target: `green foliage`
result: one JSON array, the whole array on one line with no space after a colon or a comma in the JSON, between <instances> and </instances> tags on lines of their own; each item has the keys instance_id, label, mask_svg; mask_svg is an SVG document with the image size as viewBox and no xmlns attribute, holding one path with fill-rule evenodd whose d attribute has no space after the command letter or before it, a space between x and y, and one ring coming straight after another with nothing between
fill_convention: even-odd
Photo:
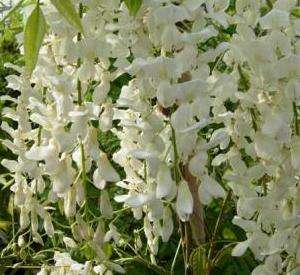
<instances>
[{"instance_id":1,"label":"green foliage","mask_svg":"<svg viewBox=\"0 0 300 275\"><path fill-rule=\"evenodd\" d=\"M23 60L20 55L18 45L14 36L23 29L21 21L22 17L16 8L13 12L9 12L9 16L4 17L8 20L1 20L0 25L0 96L7 95L15 98L19 93L6 87L7 83L6 76L13 74L17 73L12 69L4 66L5 63L12 63L18 65L23 65ZM16 252L14 256L10 256L2 257L2 253L4 253L9 242L13 237L14 220L17 216L15 210L13 214L13 200L9 189L13 182L7 174L7 170L2 166L0 164L0 206L2 210L0 213L0 274L34 274L29 271L27 273L16 270L14 271L6 268L5 266L14 264L14 261L18 255L20 255L24 252ZM0 141L0 163L3 158L11 159L15 158L8 149L4 147ZM0 113L1 117L0 119L1 123L7 119L2 116L2 108L13 105L12 103L0 101ZM0 140L8 138L8 135L2 130L0 130ZM16 251L16 246L12 246L12 252Z\"/></svg>"},{"instance_id":2,"label":"green foliage","mask_svg":"<svg viewBox=\"0 0 300 275\"><path fill-rule=\"evenodd\" d=\"M291 15L297 18L300 18L300 8L295 8L291 10Z\"/></svg>"},{"instance_id":3,"label":"green foliage","mask_svg":"<svg viewBox=\"0 0 300 275\"><path fill-rule=\"evenodd\" d=\"M12 63L16 63L21 61L20 58L18 51L18 47L16 42L14 38L14 33L9 29L0 29L0 91L1 95L12 93L12 91L7 89L6 86L7 86L7 82L5 78L10 74L15 73L12 69L4 67L4 64L9 62ZM4 103L0 102L0 113L2 108L3 106L4 108Z\"/></svg>"},{"instance_id":4,"label":"green foliage","mask_svg":"<svg viewBox=\"0 0 300 275\"><path fill-rule=\"evenodd\" d=\"M231 223L232 219L236 212L234 202L230 201L224 212L219 230L215 240L215 251L213 257L214 262L211 273L213 275L223 274L232 275L236 274L249 275L256 264L252 254L248 252L242 258L232 258L231 253L233 245L237 242L245 239L245 235L241 229ZM139 257L132 257L135 252L132 248L136 240L136 234L143 235L132 231L138 227L142 233L143 227L143 220L135 220L129 210L120 208L114 223L126 242L121 249L114 247L108 246L105 252L110 258L116 256L116 251L125 258L131 256L130 260L123 262L128 274L162 274L163 269L158 268L150 263L150 259L145 258L147 249L146 240L142 236L142 246L138 252ZM10 28L1 29L0 46L0 89L1 95L10 93L16 96L13 91L6 89L6 76L15 72L2 66L6 62L21 62L16 42L14 38L15 32L20 29L20 18L14 23L14 14L11 18ZM27 68L31 73L36 64L39 49L41 45L46 28L46 23L40 8L37 6L30 16L25 28L25 59ZM213 204L205 209L207 243L195 249L189 258L193 269L193 274L204 274L207 262L207 252L210 244L211 236L219 214L221 210L222 200L216 200ZM13 220L17 221L19 213L11 213L11 199L7 190L8 186L0 192L1 209L10 209L0 213L0 251L4 251L5 246L12 237L13 232L12 228ZM65 217L57 211L51 216L59 230L52 239L42 236L45 243L44 250L40 255L51 260L53 256L53 247L63 246L62 237L71 235L71 229ZM15 252L12 246L9 251L12 258L0 258L0 273L5 274L5 268L1 269L1 265L12 265L21 261L25 264L34 265L40 265L45 259L31 257L41 250L41 246L31 243L25 248ZM160 246L157 259L157 264L169 271L179 242L179 234L174 234L169 242ZM75 8L69 0L50 0L63 17L74 27L82 32L82 25ZM98 140L100 147L110 158L120 147L120 142L115 134L111 131L105 132L98 131ZM100 215L98 198L101 191L94 187L92 183L88 182L87 189L89 200L87 206L88 212L81 214L90 217ZM226 29L222 29L221 34L202 43L198 46L204 51L211 48L215 48L221 41L225 41L235 33L235 25L231 25ZM123 86L128 84L131 78L128 74L123 74L111 83L111 88L109 95L115 104ZM81 244L78 249L72 249L71 254L77 261L82 261L86 258L92 259L96 256L88 244ZM132 16L136 15L142 4L142 0L124 0ZM180 250L178 258L175 264L174 274L183 275L184 264L182 251ZM240 90L245 91L249 89L249 78L245 71L240 70ZM217 70L222 71L227 69L221 55L211 66L211 70ZM111 197L121 192L116 186L108 184L108 191ZM211 169L217 176L227 167L222 165ZM90 100L96 83L92 83L85 94ZM8 157L8 152L0 146L0 159ZM235 1L231 0L229 9L233 14L235 11ZM124 171L114 163L113 164L123 179ZM60 210L64 206L58 203L53 206ZM117 210L118 204L112 200L113 207ZM0 180L7 183L7 178L3 176ZM0 138L4 138L5 134L0 130ZM220 176L218 181L227 186ZM25 234L26 241L30 238L29 234ZM292 11L292 16L298 16L296 12ZM26 274L17 270L15 274ZM177 223L173 232L177 232ZM31 275L34 271L26 271ZM216 129L221 126L215 124ZM96 217L93 224L97 224ZM49 195L45 191L45 196Z\"/></svg>"},{"instance_id":5,"label":"green foliage","mask_svg":"<svg viewBox=\"0 0 300 275\"><path fill-rule=\"evenodd\" d=\"M45 18L40 7L38 3L27 20L24 32L24 46L25 64L26 70L29 76L31 75L36 65L38 58L39 51L43 41L44 36L46 32L46 23Z\"/></svg>"},{"instance_id":6,"label":"green foliage","mask_svg":"<svg viewBox=\"0 0 300 275\"><path fill-rule=\"evenodd\" d=\"M192 267L193 273L195 275L200 275L205 274L207 265L207 258L205 249L201 246L199 247L193 251L190 257L190 263Z\"/></svg>"},{"instance_id":7,"label":"green foliage","mask_svg":"<svg viewBox=\"0 0 300 275\"><path fill-rule=\"evenodd\" d=\"M5 15L0 21L0 25L2 24L15 13L17 12L25 0L21 0Z\"/></svg>"},{"instance_id":8,"label":"green foliage","mask_svg":"<svg viewBox=\"0 0 300 275\"><path fill-rule=\"evenodd\" d=\"M239 85L238 89L241 91L248 91L250 87L250 82L249 77L246 73L241 67L242 66L238 65L238 70L240 78L239 81Z\"/></svg>"},{"instance_id":9,"label":"green foliage","mask_svg":"<svg viewBox=\"0 0 300 275\"><path fill-rule=\"evenodd\" d=\"M121 90L123 86L128 84L128 83L131 79L130 75L126 73L124 73L116 79L115 79L111 85L111 89L109 93L109 95L114 103L115 103L119 96L121 92Z\"/></svg>"},{"instance_id":10,"label":"green foliage","mask_svg":"<svg viewBox=\"0 0 300 275\"><path fill-rule=\"evenodd\" d=\"M70 0L62 0L64 1L58 0L51 0L51 2L56 8L61 15L74 27L79 31L83 33L83 28L81 22L81 20L74 6Z\"/></svg>"},{"instance_id":11,"label":"green foliage","mask_svg":"<svg viewBox=\"0 0 300 275\"><path fill-rule=\"evenodd\" d=\"M221 274L228 275L247 275L251 274L252 270L256 267L257 263L254 261L253 256L250 252L245 253L245 255L241 257L236 257L236 258L231 256L232 247L228 246L227 248L222 250L219 258L215 265L215 266L211 273L213 275L217 275Z\"/></svg>"},{"instance_id":12,"label":"green foliage","mask_svg":"<svg viewBox=\"0 0 300 275\"><path fill-rule=\"evenodd\" d=\"M131 16L136 16L136 15L138 12L142 4L143 0L124 0L125 3L129 11Z\"/></svg>"}]
</instances>

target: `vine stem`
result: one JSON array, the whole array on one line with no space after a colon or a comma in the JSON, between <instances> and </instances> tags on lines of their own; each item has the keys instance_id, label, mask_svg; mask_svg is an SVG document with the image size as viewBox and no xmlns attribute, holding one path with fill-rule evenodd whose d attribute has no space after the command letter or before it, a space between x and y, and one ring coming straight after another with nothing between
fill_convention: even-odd
<instances>
[{"instance_id":1,"label":"vine stem","mask_svg":"<svg viewBox=\"0 0 300 275\"><path fill-rule=\"evenodd\" d=\"M293 107L294 117L295 133L298 137L300 133L299 132L298 117L298 113L297 106L295 102L293 102Z\"/></svg>"},{"instance_id":2,"label":"vine stem","mask_svg":"<svg viewBox=\"0 0 300 275\"><path fill-rule=\"evenodd\" d=\"M178 164L179 159L177 147L176 136L174 128L171 125L172 136L172 140L174 159L174 172L175 180L177 185L178 185L180 181L179 162ZM185 230L184 223L179 220L179 229L182 246L184 263L186 267L188 260L186 257L185 244L186 246L185 239Z\"/></svg>"},{"instance_id":3,"label":"vine stem","mask_svg":"<svg viewBox=\"0 0 300 275\"><path fill-rule=\"evenodd\" d=\"M14 243L15 241L16 236L15 233L15 222L14 209L15 207L14 203L14 199L12 199L12 208L11 212L12 211L11 215L12 223L12 230L13 237L12 239Z\"/></svg>"},{"instance_id":4,"label":"vine stem","mask_svg":"<svg viewBox=\"0 0 300 275\"><path fill-rule=\"evenodd\" d=\"M150 269L154 272L160 275L170 275L170 272L164 268L148 261L138 254L137 253L135 250L133 250L136 254L137 255L132 257L128 252L122 250L122 249L119 248L115 250L119 256L123 255L127 258L122 258L115 260L115 263L119 263L121 264L125 262L137 262L145 266Z\"/></svg>"},{"instance_id":5,"label":"vine stem","mask_svg":"<svg viewBox=\"0 0 300 275\"><path fill-rule=\"evenodd\" d=\"M215 244L215 240L221 223L226 206L231 197L232 191L233 190L229 190L224 200L219 214L215 225L212 237L210 243L211 243L208 254L208 258L207 265L208 263L207 270L207 274L210 274L210 270L212 266L211 263L214 248Z\"/></svg>"},{"instance_id":6,"label":"vine stem","mask_svg":"<svg viewBox=\"0 0 300 275\"><path fill-rule=\"evenodd\" d=\"M88 210L87 199L87 177L86 172L85 157L85 153L84 146L81 139L79 139L79 143L81 156L81 177L84 189L85 194L84 213L86 215L87 215L89 208ZM82 85L80 80L78 77L77 82L78 106L82 106L83 101L82 96ZM82 18L83 16L83 5L81 1L79 4L79 17ZM82 36L81 32L78 32L77 36L77 40L78 42L82 40ZM81 65L81 60L79 57L77 60L77 68L79 69Z\"/></svg>"},{"instance_id":7,"label":"vine stem","mask_svg":"<svg viewBox=\"0 0 300 275\"><path fill-rule=\"evenodd\" d=\"M190 228L189 223L185 222L184 224L185 228L185 235L186 247L185 251L186 255L186 273L189 274L190 274L190 261L189 263L191 253L192 243L191 236L191 232Z\"/></svg>"},{"instance_id":8,"label":"vine stem","mask_svg":"<svg viewBox=\"0 0 300 275\"><path fill-rule=\"evenodd\" d=\"M179 162L178 164L179 159L177 147L176 136L174 128L171 125L172 135L172 141L174 156L174 166L175 180L178 185L180 181Z\"/></svg>"},{"instance_id":9,"label":"vine stem","mask_svg":"<svg viewBox=\"0 0 300 275\"><path fill-rule=\"evenodd\" d=\"M87 179L86 175L85 158L85 153L83 144L81 140L79 138L79 142L81 157L81 174L82 182L84 186L84 190L86 199L87 199L87 190L86 185ZM78 101L78 105L81 106L82 104L82 87L80 79L77 79L77 87ZM83 6L81 2L79 4L79 17L82 18L83 14ZM81 33L79 31L77 35L77 40L78 42L81 41L82 37ZM77 60L77 68L80 68L81 64L81 60L79 57ZM87 203L85 200L85 213L87 210Z\"/></svg>"},{"instance_id":10,"label":"vine stem","mask_svg":"<svg viewBox=\"0 0 300 275\"><path fill-rule=\"evenodd\" d=\"M255 132L258 130L257 122L255 113L254 108L250 108L250 113L252 120L252 125Z\"/></svg>"},{"instance_id":11,"label":"vine stem","mask_svg":"<svg viewBox=\"0 0 300 275\"><path fill-rule=\"evenodd\" d=\"M82 104L82 87L80 79L77 79L77 85L78 101L78 105L81 106ZM82 18L83 14L83 5L80 1L79 6L79 17ZM77 41L81 41L82 37L81 33L79 32L78 31L77 37ZM79 68L81 64L81 60L79 57L77 60L77 68Z\"/></svg>"},{"instance_id":12,"label":"vine stem","mask_svg":"<svg viewBox=\"0 0 300 275\"><path fill-rule=\"evenodd\" d=\"M180 248L182 245L182 239L180 239L176 250L175 255L173 259L170 272L171 274L172 275L174 274L174 270L177 259L179 254Z\"/></svg>"},{"instance_id":13,"label":"vine stem","mask_svg":"<svg viewBox=\"0 0 300 275\"><path fill-rule=\"evenodd\" d=\"M212 260L213 265L216 264L217 264L217 263L222 256L222 253L227 249L238 244L238 242L232 242L226 245L221 249L217 252L215 256Z\"/></svg>"},{"instance_id":14,"label":"vine stem","mask_svg":"<svg viewBox=\"0 0 300 275\"><path fill-rule=\"evenodd\" d=\"M81 162L81 177L84 190L85 194L84 212L86 214L88 213L87 196L87 179L86 170L85 159L85 155L84 146L82 142L80 140L80 144Z\"/></svg>"},{"instance_id":15,"label":"vine stem","mask_svg":"<svg viewBox=\"0 0 300 275\"><path fill-rule=\"evenodd\" d=\"M184 263L185 263L185 275L190 274L189 269L190 269L189 264L190 249L191 245L190 242L191 240L188 235L189 233L188 227L188 223L185 223L179 220L179 229L182 246ZM172 137L172 141L174 156L174 171L176 184L178 185L183 177L180 170L179 163L179 157L177 148L176 135L174 128L171 125Z\"/></svg>"}]
</instances>

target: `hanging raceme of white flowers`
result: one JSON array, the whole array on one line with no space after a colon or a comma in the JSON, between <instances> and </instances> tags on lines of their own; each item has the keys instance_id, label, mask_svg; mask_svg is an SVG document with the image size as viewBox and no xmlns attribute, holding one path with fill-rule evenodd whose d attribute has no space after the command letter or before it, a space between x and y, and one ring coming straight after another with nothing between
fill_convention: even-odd
<instances>
[{"instance_id":1,"label":"hanging raceme of white flowers","mask_svg":"<svg viewBox=\"0 0 300 275\"><path fill-rule=\"evenodd\" d=\"M1 128L11 136L2 143L17 156L17 160L5 160L1 163L10 171L13 178L14 205L19 209L21 230L18 236L19 246L25 245L22 233L30 230L34 242L43 244L43 233L53 238L59 229L52 218L58 210L52 206L58 202L64 215L70 222L73 237L64 237L65 251L57 251L54 256L55 267L45 266L39 274L59 274L102 274L116 271L124 272L122 267L108 258L106 246L110 244L118 246L122 240L114 223L115 214L112 200L131 210L133 216L144 223L143 229L153 265L161 241L167 243L174 230L177 216L182 223L190 221L191 227L200 242L204 240L202 205L208 205L216 198L225 198L231 191L236 199L236 216L232 222L242 228L247 234L247 239L233 248L233 256L242 256L249 247L260 264L251 274L300 274L300 199L300 132L298 124L298 106L300 102L300 45L299 41L300 29L299 8L296 0L265 1L261 0L146 0L142 1L94 0L53 1L42 0L23 9L26 24L24 36L25 68L8 64L19 74L8 76L9 87L20 92L17 99L6 96L1 99L15 103L16 108L4 108L3 115L17 123L16 130L3 121ZM111 131L120 139L120 148L112 157L100 149L97 139L99 129L103 132ZM96 259L81 265L71 258L67 251L83 242L88 243ZM108 96L113 80L127 73L132 79L122 89L116 103ZM100 217L91 217L88 190L89 184L100 190ZM213 170L221 165L225 166L220 184ZM122 167L126 176L121 179L112 162ZM113 196L107 191L108 185L115 185L118 191ZM233 34L223 35L228 28L234 28ZM235 1L235 11L231 12L230 5ZM26 37L37 41L34 45ZM86 96L92 88L92 96ZM23 35L18 38L22 44Z\"/></svg>"}]
</instances>

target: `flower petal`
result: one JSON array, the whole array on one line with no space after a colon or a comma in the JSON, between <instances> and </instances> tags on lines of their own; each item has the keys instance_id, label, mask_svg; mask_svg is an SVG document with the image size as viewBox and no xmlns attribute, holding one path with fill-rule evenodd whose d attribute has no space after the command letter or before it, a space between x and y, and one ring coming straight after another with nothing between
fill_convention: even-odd
<instances>
[{"instance_id":1,"label":"flower petal","mask_svg":"<svg viewBox=\"0 0 300 275\"><path fill-rule=\"evenodd\" d=\"M176 210L179 217L181 221L188 221L189 217L190 213L191 215L193 211L193 198L188 186L188 183L184 181L182 181L179 183L178 190L176 204Z\"/></svg>"},{"instance_id":2,"label":"flower petal","mask_svg":"<svg viewBox=\"0 0 300 275\"><path fill-rule=\"evenodd\" d=\"M232 256L236 257L240 257L241 256L245 253L249 246L250 242L250 240L246 240L246 241L241 242L235 246L233 250L232 251Z\"/></svg>"},{"instance_id":3,"label":"flower petal","mask_svg":"<svg viewBox=\"0 0 300 275\"><path fill-rule=\"evenodd\" d=\"M165 197L171 194L171 192L174 188L175 187L175 183L171 176L170 169L165 165L161 165L158 171L157 178L156 197L159 199L163 197Z\"/></svg>"}]
</instances>

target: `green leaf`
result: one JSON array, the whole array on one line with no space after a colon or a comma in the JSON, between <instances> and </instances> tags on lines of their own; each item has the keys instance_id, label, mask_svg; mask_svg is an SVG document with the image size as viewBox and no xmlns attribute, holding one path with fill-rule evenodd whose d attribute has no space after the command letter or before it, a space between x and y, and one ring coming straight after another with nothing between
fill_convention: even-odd
<instances>
[{"instance_id":1,"label":"green leaf","mask_svg":"<svg viewBox=\"0 0 300 275\"><path fill-rule=\"evenodd\" d=\"M237 238L235 234L232 230L231 228L227 227L225 227L222 232L222 234L225 240L236 240Z\"/></svg>"},{"instance_id":2,"label":"green leaf","mask_svg":"<svg viewBox=\"0 0 300 275\"><path fill-rule=\"evenodd\" d=\"M45 18L38 3L30 15L27 21L25 26L24 37L24 45L25 65L26 71L30 77L36 65L38 58L39 51L42 44L43 40L46 30L46 23Z\"/></svg>"},{"instance_id":3,"label":"green leaf","mask_svg":"<svg viewBox=\"0 0 300 275\"><path fill-rule=\"evenodd\" d=\"M70 24L81 32L83 33L83 28L82 26L80 17L71 1L72 0L51 0L51 2L55 7L57 10Z\"/></svg>"},{"instance_id":4,"label":"green leaf","mask_svg":"<svg viewBox=\"0 0 300 275\"><path fill-rule=\"evenodd\" d=\"M85 257L89 260L92 260L96 258L96 255L93 249L90 245L91 244L88 244L84 246L84 253Z\"/></svg>"},{"instance_id":5,"label":"green leaf","mask_svg":"<svg viewBox=\"0 0 300 275\"><path fill-rule=\"evenodd\" d=\"M0 229L2 229L6 231L7 229L8 231L8 229L11 225L11 221L1 220L0 221Z\"/></svg>"},{"instance_id":6,"label":"green leaf","mask_svg":"<svg viewBox=\"0 0 300 275\"><path fill-rule=\"evenodd\" d=\"M128 9L131 16L136 16L137 12L138 12L142 4L143 0L126 0L124 1Z\"/></svg>"},{"instance_id":7,"label":"green leaf","mask_svg":"<svg viewBox=\"0 0 300 275\"><path fill-rule=\"evenodd\" d=\"M112 245L108 243L106 243L105 245L104 243L103 249L105 254L108 260L112 255L113 253Z\"/></svg>"},{"instance_id":8,"label":"green leaf","mask_svg":"<svg viewBox=\"0 0 300 275\"><path fill-rule=\"evenodd\" d=\"M297 18L300 18L300 8L296 8L291 11L291 15Z\"/></svg>"},{"instance_id":9,"label":"green leaf","mask_svg":"<svg viewBox=\"0 0 300 275\"><path fill-rule=\"evenodd\" d=\"M15 6L11 8L7 14L0 20L0 24L4 23L5 21L6 20L14 14L21 6L25 0L20 0Z\"/></svg>"},{"instance_id":10,"label":"green leaf","mask_svg":"<svg viewBox=\"0 0 300 275\"><path fill-rule=\"evenodd\" d=\"M204 248L202 247L198 247L198 248L194 250L191 254L190 259L190 263L192 267L193 273L193 274L198 275L206 274L206 270L207 262L206 252Z\"/></svg>"}]
</instances>

